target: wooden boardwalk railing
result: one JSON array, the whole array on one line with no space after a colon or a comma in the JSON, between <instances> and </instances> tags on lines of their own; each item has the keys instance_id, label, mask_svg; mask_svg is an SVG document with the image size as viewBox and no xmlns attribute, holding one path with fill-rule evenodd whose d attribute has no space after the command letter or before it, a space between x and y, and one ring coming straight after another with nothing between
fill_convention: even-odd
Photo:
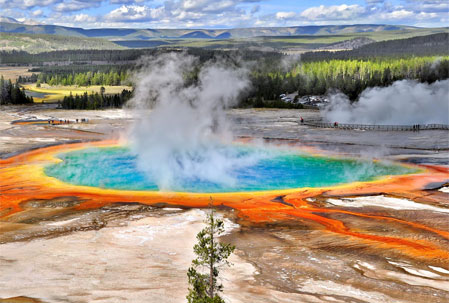
<instances>
[{"instance_id":1,"label":"wooden boardwalk railing","mask_svg":"<svg viewBox=\"0 0 449 303\"><path fill-rule=\"evenodd\" d=\"M408 131L431 130L449 130L449 125L445 124L426 124L404 125L381 125L359 124L355 124L337 123L339 124L320 122L305 122L301 124L313 127L324 128L328 128L349 129L347 130L353 129L366 130L389 131Z\"/></svg>"}]
</instances>

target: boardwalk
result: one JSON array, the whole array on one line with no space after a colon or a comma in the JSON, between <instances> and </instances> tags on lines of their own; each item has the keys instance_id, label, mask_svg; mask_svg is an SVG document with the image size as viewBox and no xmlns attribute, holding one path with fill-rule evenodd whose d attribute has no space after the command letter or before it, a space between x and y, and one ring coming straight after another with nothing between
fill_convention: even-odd
<instances>
[{"instance_id":1,"label":"boardwalk","mask_svg":"<svg viewBox=\"0 0 449 303\"><path fill-rule=\"evenodd\" d=\"M353 130L357 129L362 130L388 131L408 131L431 130L449 130L449 125L445 124L427 124L405 125L381 125L359 124L350 124L338 123L336 126L334 123L316 122L305 122L301 124L313 127L322 128L333 128Z\"/></svg>"}]
</instances>

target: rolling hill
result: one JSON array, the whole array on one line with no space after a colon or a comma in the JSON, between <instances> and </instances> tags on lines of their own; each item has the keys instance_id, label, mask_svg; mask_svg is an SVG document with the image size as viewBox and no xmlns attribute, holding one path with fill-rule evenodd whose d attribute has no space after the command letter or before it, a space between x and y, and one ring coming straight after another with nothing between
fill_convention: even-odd
<instances>
[{"instance_id":1,"label":"rolling hill","mask_svg":"<svg viewBox=\"0 0 449 303\"><path fill-rule=\"evenodd\" d=\"M301 53L307 51L321 49L350 49L365 44L370 41L381 41L427 35L431 34L449 32L449 28L422 28L398 25L335 25L280 27L242 28L224 29L143 29L121 28L105 28L87 29L54 25L26 24L9 17L0 17L0 51L23 50L33 53L56 50L85 49L121 49L126 48L183 47L196 47L216 49L225 49L248 48L284 51Z\"/></svg>"},{"instance_id":2,"label":"rolling hill","mask_svg":"<svg viewBox=\"0 0 449 303\"><path fill-rule=\"evenodd\" d=\"M261 36L286 36L309 35L333 35L376 32L387 31L409 30L420 29L411 26L366 24L367 25L334 25L312 26L274 27L246 28L220 29L143 29L121 28L108 28L88 29L51 25L31 25L18 22L12 22L13 18L0 18L0 32L9 33L36 34L43 34L60 35L77 37L104 38L110 40L139 40L168 38L169 39L228 39L249 38Z\"/></svg>"},{"instance_id":3,"label":"rolling hill","mask_svg":"<svg viewBox=\"0 0 449 303\"><path fill-rule=\"evenodd\" d=\"M48 51L60 50L83 49L93 49L104 50L122 49L127 48L104 39L94 38L70 37L59 35L37 34L19 34L1 33L0 31L0 51L7 51L18 50L26 51L30 53L36 53ZM0 64L2 61L0 57Z\"/></svg>"}]
</instances>

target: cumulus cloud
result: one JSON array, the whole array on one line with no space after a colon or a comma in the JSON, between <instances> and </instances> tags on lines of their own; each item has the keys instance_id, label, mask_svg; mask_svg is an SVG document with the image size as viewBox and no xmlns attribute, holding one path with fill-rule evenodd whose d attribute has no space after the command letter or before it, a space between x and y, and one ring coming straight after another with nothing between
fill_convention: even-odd
<instances>
[{"instance_id":1,"label":"cumulus cloud","mask_svg":"<svg viewBox=\"0 0 449 303\"><path fill-rule=\"evenodd\" d=\"M19 18L24 18L25 15L24 14L22 11L17 11L12 9L6 8L4 9L2 9L0 17L4 17L16 19L16 20Z\"/></svg>"},{"instance_id":2,"label":"cumulus cloud","mask_svg":"<svg viewBox=\"0 0 449 303\"><path fill-rule=\"evenodd\" d=\"M25 7L29 8L38 6L39 7L43 7L48 6L55 3L62 2L59 0L24 0L23 3Z\"/></svg>"},{"instance_id":3,"label":"cumulus cloud","mask_svg":"<svg viewBox=\"0 0 449 303\"><path fill-rule=\"evenodd\" d=\"M169 0L158 6L140 5L124 5L109 12L103 19L108 22L151 22L161 24L168 24L172 27L180 27L208 26L212 27L221 24L228 26L232 26L241 22L249 21L254 11L250 12L251 8L244 9L240 5L258 2L261 0L231 0L218 2L210 0Z\"/></svg>"},{"instance_id":4,"label":"cumulus cloud","mask_svg":"<svg viewBox=\"0 0 449 303\"><path fill-rule=\"evenodd\" d=\"M427 12L442 13L447 15L449 11L449 2L445 0L442 1L438 0L422 0L424 1L407 0L407 7L415 12Z\"/></svg>"},{"instance_id":5,"label":"cumulus cloud","mask_svg":"<svg viewBox=\"0 0 449 303\"><path fill-rule=\"evenodd\" d=\"M53 4L63 2L63 0L0 0L0 7L3 8L20 8L18 9L28 8L26 9L37 7L44 7L49 6ZM4 13L3 11L2 14Z\"/></svg>"},{"instance_id":6,"label":"cumulus cloud","mask_svg":"<svg viewBox=\"0 0 449 303\"><path fill-rule=\"evenodd\" d=\"M198 22L205 24L230 24L234 23L238 20L246 19L249 15L240 5L256 2L260 2L260 0L228 0L224 1L204 0L170 0L165 2L164 6L167 18L174 21L187 22Z\"/></svg>"},{"instance_id":7,"label":"cumulus cloud","mask_svg":"<svg viewBox=\"0 0 449 303\"><path fill-rule=\"evenodd\" d=\"M94 7L99 7L101 3L104 0L71 0L71 1L59 3L54 8L55 11L60 12L69 12L78 11Z\"/></svg>"},{"instance_id":8,"label":"cumulus cloud","mask_svg":"<svg viewBox=\"0 0 449 303\"><path fill-rule=\"evenodd\" d=\"M122 5L122 6L112 11L105 16L106 21L132 22L141 21L147 21L161 17L164 13L164 7L153 8L143 5L144 6L132 5Z\"/></svg>"},{"instance_id":9,"label":"cumulus cloud","mask_svg":"<svg viewBox=\"0 0 449 303\"><path fill-rule=\"evenodd\" d=\"M31 16L38 17L39 17L43 15L43 11L41 9L37 9L39 10L36 10L31 13L33 15Z\"/></svg>"},{"instance_id":10,"label":"cumulus cloud","mask_svg":"<svg viewBox=\"0 0 449 303\"><path fill-rule=\"evenodd\" d=\"M317 20L353 20L358 18L366 12L365 8L359 5L349 5L344 4L340 5L328 6L321 5L317 7L311 7L303 11L300 16L308 20L314 21Z\"/></svg>"},{"instance_id":11,"label":"cumulus cloud","mask_svg":"<svg viewBox=\"0 0 449 303\"><path fill-rule=\"evenodd\" d=\"M390 20L391 19L402 19L409 18L414 16L414 13L411 11L403 9L399 9L401 10L396 10L386 13L381 14L381 18L384 19Z\"/></svg>"},{"instance_id":12,"label":"cumulus cloud","mask_svg":"<svg viewBox=\"0 0 449 303\"><path fill-rule=\"evenodd\" d=\"M95 16L91 16L86 14L78 14L74 16L74 21L77 22L85 23L86 22L93 22L97 21L97 18Z\"/></svg>"},{"instance_id":13,"label":"cumulus cloud","mask_svg":"<svg viewBox=\"0 0 449 303\"><path fill-rule=\"evenodd\" d=\"M420 12L420 13L416 15L416 19L417 18L421 20L424 20L433 19L438 17L437 13L432 13Z\"/></svg>"},{"instance_id":14,"label":"cumulus cloud","mask_svg":"<svg viewBox=\"0 0 449 303\"><path fill-rule=\"evenodd\" d=\"M296 13L294 12L277 12L275 15L276 19L281 20L292 19L296 17Z\"/></svg>"},{"instance_id":15,"label":"cumulus cloud","mask_svg":"<svg viewBox=\"0 0 449 303\"><path fill-rule=\"evenodd\" d=\"M234 10L238 4L249 2L257 2L259 1L243 0L228 0L224 1L204 0L180 0L178 1L171 1L171 3L180 9L185 11L206 12L214 12L219 11Z\"/></svg>"},{"instance_id":16,"label":"cumulus cloud","mask_svg":"<svg viewBox=\"0 0 449 303\"><path fill-rule=\"evenodd\" d=\"M145 0L110 0L109 2L112 4L129 4L140 3L145 2Z\"/></svg>"},{"instance_id":17,"label":"cumulus cloud","mask_svg":"<svg viewBox=\"0 0 449 303\"><path fill-rule=\"evenodd\" d=\"M263 0L225 0L221 1L211 0L112 0L0 0L1 15L26 18L36 18L48 24L72 25L74 21L73 14L77 13L96 17L88 18L84 16L77 26L90 27L141 27L144 22L146 27L219 27L284 26L339 24L372 23L403 24L422 26L446 26L449 21L449 2L445 0L400 0L396 1L372 0L358 1L356 5L353 1L338 5L317 5L301 11L285 7L275 10L266 5ZM40 11L44 12L42 14L34 13ZM101 6L101 10L94 11Z\"/></svg>"}]
</instances>

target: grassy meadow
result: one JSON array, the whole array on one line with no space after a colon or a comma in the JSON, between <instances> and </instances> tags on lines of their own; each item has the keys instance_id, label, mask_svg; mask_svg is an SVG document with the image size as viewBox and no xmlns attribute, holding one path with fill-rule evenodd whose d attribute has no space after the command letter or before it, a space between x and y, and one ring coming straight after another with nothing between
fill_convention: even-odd
<instances>
[{"instance_id":1,"label":"grassy meadow","mask_svg":"<svg viewBox=\"0 0 449 303\"><path fill-rule=\"evenodd\" d=\"M35 83L31 84L25 84L21 86L28 91L38 93L40 96L42 93L42 97L33 97L35 103L40 103L44 102L46 103L57 102L61 100L66 96L73 95L81 95L85 93L91 94L96 93L100 93L101 85L84 87L72 85L73 86L50 86L46 84L41 84L41 87L36 87ZM105 94L119 94L125 89L132 90L132 87L128 86L103 86L105 89Z\"/></svg>"},{"instance_id":2,"label":"grassy meadow","mask_svg":"<svg viewBox=\"0 0 449 303\"><path fill-rule=\"evenodd\" d=\"M31 76L33 72L29 72L29 67L27 66L0 66L0 78L2 75L5 80L10 80L14 83L18 78L20 76Z\"/></svg>"}]
</instances>

